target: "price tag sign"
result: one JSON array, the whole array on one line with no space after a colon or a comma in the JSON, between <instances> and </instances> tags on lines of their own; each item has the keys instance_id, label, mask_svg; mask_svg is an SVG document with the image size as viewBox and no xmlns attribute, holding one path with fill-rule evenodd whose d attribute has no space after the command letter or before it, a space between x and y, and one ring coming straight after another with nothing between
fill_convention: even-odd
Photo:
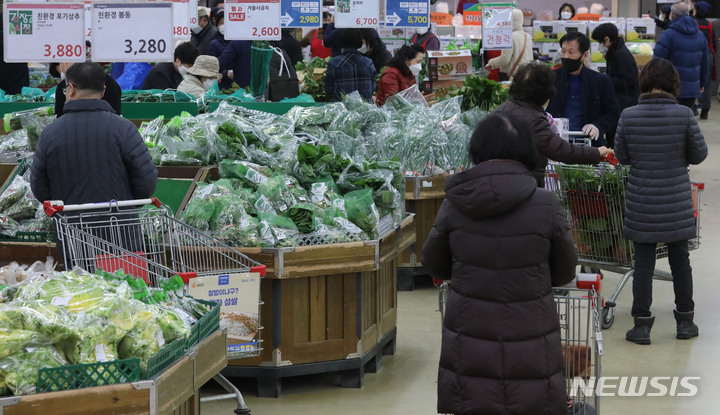
<instances>
[{"instance_id":1,"label":"price tag sign","mask_svg":"<svg viewBox=\"0 0 720 415\"><path fill-rule=\"evenodd\" d=\"M171 3L136 3L93 3L92 8L92 44L103 46L93 48L92 60L98 62L172 62L174 53L172 39L173 16Z\"/></svg>"},{"instance_id":2,"label":"price tag sign","mask_svg":"<svg viewBox=\"0 0 720 415\"><path fill-rule=\"evenodd\" d=\"M198 0L190 0L189 3L189 9L190 27L197 25L198 25Z\"/></svg>"},{"instance_id":3,"label":"price tag sign","mask_svg":"<svg viewBox=\"0 0 720 415\"><path fill-rule=\"evenodd\" d=\"M482 5L482 24L483 46L484 50L500 50L513 48L512 33L513 29L512 18L512 11L515 5L508 3L486 3Z\"/></svg>"},{"instance_id":4,"label":"price tag sign","mask_svg":"<svg viewBox=\"0 0 720 415\"><path fill-rule=\"evenodd\" d=\"M320 0L305 1L287 0L281 0L281 15L282 27L299 28L309 27L314 28L322 26L322 12L321 8L322 4Z\"/></svg>"},{"instance_id":5,"label":"price tag sign","mask_svg":"<svg viewBox=\"0 0 720 415\"><path fill-rule=\"evenodd\" d=\"M336 0L335 26L339 28L350 28L377 27L379 23L379 0Z\"/></svg>"},{"instance_id":6,"label":"price tag sign","mask_svg":"<svg viewBox=\"0 0 720 415\"><path fill-rule=\"evenodd\" d=\"M55 3L3 3L2 27L5 32L3 37L4 47L4 62L46 62L50 61L67 62L85 61L84 19L83 4Z\"/></svg>"},{"instance_id":7,"label":"price tag sign","mask_svg":"<svg viewBox=\"0 0 720 415\"><path fill-rule=\"evenodd\" d=\"M429 1L412 1L412 2L401 0L386 0L386 12L385 25L395 27L405 27L409 28L422 27L424 28L429 27Z\"/></svg>"},{"instance_id":8,"label":"price tag sign","mask_svg":"<svg viewBox=\"0 0 720 415\"><path fill-rule=\"evenodd\" d=\"M189 0L172 0L173 22L173 39L181 39L185 40L190 39L190 4ZM197 23L197 16L196 21Z\"/></svg>"},{"instance_id":9,"label":"price tag sign","mask_svg":"<svg viewBox=\"0 0 720 415\"><path fill-rule=\"evenodd\" d=\"M91 41L92 13L92 1L84 1L84 9L85 31L85 41Z\"/></svg>"},{"instance_id":10,"label":"price tag sign","mask_svg":"<svg viewBox=\"0 0 720 415\"><path fill-rule=\"evenodd\" d=\"M281 20L280 16L281 6L280 0L252 0L248 1L244 0L234 0L225 2L225 38L228 40L281 40Z\"/></svg>"}]
</instances>

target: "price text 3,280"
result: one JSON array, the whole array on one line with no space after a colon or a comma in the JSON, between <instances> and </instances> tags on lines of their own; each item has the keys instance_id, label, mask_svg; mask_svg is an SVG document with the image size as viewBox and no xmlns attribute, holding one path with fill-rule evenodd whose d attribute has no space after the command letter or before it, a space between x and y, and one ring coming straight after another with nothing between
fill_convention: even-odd
<instances>
[{"instance_id":1,"label":"price text 3,280","mask_svg":"<svg viewBox=\"0 0 720 415\"><path fill-rule=\"evenodd\" d=\"M164 53L166 49L166 45L165 40L161 39L157 40L153 39L146 40L142 39L137 40L138 45L134 45L132 40L128 39L124 39L125 47L124 53L127 54L133 54L133 55L149 53Z\"/></svg>"}]
</instances>

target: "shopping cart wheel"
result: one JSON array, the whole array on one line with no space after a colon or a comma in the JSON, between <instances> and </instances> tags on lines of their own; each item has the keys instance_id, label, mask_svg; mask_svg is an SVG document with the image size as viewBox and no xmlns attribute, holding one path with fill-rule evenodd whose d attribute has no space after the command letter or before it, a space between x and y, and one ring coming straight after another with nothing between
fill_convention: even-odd
<instances>
[{"instance_id":1,"label":"shopping cart wheel","mask_svg":"<svg viewBox=\"0 0 720 415\"><path fill-rule=\"evenodd\" d=\"M614 308L606 306L602 308L601 317L601 329L607 329L611 328L614 323L615 316L614 313Z\"/></svg>"},{"instance_id":2,"label":"shopping cart wheel","mask_svg":"<svg viewBox=\"0 0 720 415\"><path fill-rule=\"evenodd\" d=\"M250 415L251 413L250 409L249 408L245 408L243 409L239 408L234 410L234 413L238 415Z\"/></svg>"},{"instance_id":3,"label":"shopping cart wheel","mask_svg":"<svg viewBox=\"0 0 720 415\"><path fill-rule=\"evenodd\" d=\"M580 273L585 273L600 274L601 278L601 279L605 278L600 268L583 265L581 265Z\"/></svg>"}]
</instances>

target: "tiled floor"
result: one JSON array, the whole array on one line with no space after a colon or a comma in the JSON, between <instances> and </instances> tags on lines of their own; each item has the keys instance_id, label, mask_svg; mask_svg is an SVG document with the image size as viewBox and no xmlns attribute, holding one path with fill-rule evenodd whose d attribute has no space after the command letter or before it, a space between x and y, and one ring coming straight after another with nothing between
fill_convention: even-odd
<instances>
[{"instance_id":1,"label":"tiled floor","mask_svg":"<svg viewBox=\"0 0 720 415\"><path fill-rule=\"evenodd\" d=\"M615 325L604 333L604 352L602 367L604 376L694 376L702 378L694 383L699 389L695 397L602 397L601 414L664 415L676 414L719 415L720 366L720 263L716 263L720 249L720 122L720 105L714 100L709 120L700 121L711 154L701 166L691 168L693 179L705 182L707 186L702 199L702 246L691 254L695 283L696 321L700 328L700 338L681 342L674 338L673 295L671 282L655 282L653 311L657 317L652 333L652 346L638 346L624 341L624 333L632 324L630 314L631 296L630 285L624 290L618 301ZM366 375L363 389L344 389L339 387L339 378L331 375L310 376L284 380L282 397L276 399L257 398L253 381L242 380L238 383L253 414L262 415L297 414L408 414L419 415L436 413L436 380L440 341L440 319L437 310L437 290L429 285L412 292L399 292L398 297L399 308L397 354L384 358L382 371ZM235 407L230 401L203 404L202 414L232 415ZM603 283L607 297L619 279L619 274L606 273ZM667 260L661 260L657 268L668 270ZM207 392L215 393L216 389L209 387Z\"/></svg>"}]
</instances>

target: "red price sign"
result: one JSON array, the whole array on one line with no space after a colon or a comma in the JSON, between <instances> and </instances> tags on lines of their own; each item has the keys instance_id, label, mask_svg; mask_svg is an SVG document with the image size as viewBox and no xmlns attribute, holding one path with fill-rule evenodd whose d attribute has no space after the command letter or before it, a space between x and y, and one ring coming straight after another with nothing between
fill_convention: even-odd
<instances>
[{"instance_id":1,"label":"red price sign","mask_svg":"<svg viewBox=\"0 0 720 415\"><path fill-rule=\"evenodd\" d=\"M281 9L281 5L280 0L253 0L249 1L243 0L230 0L225 2L225 11L226 15L225 24L225 38L229 40L279 40L281 37L281 19L280 15Z\"/></svg>"},{"instance_id":2,"label":"red price sign","mask_svg":"<svg viewBox=\"0 0 720 415\"><path fill-rule=\"evenodd\" d=\"M41 3L3 3L4 31L4 61L9 62L44 62L51 61L72 62L85 60L85 22L83 4Z\"/></svg>"}]
</instances>

